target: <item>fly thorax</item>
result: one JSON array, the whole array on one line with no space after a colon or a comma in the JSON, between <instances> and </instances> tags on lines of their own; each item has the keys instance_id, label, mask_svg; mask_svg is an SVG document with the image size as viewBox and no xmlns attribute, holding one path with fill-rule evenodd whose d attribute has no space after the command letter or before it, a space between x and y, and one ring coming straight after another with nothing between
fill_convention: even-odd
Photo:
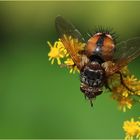
<instances>
[{"instance_id":1,"label":"fly thorax","mask_svg":"<svg viewBox=\"0 0 140 140\"><path fill-rule=\"evenodd\" d=\"M81 83L83 83L91 87L102 87L104 83L104 80L105 76L104 78L105 73L104 70L98 62L94 61L85 66L83 70L81 71L80 76Z\"/></svg>"}]
</instances>

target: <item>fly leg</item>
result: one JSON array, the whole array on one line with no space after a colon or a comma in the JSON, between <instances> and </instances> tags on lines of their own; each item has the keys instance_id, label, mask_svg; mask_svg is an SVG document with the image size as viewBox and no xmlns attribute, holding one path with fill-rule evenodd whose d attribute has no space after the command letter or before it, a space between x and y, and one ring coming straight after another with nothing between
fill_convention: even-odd
<instances>
[{"instance_id":1,"label":"fly leg","mask_svg":"<svg viewBox=\"0 0 140 140\"><path fill-rule=\"evenodd\" d=\"M84 94L85 101L87 99L86 95Z\"/></svg>"},{"instance_id":2,"label":"fly leg","mask_svg":"<svg viewBox=\"0 0 140 140\"><path fill-rule=\"evenodd\" d=\"M108 81L105 85L106 88L109 89L110 93L112 90L109 86Z\"/></svg>"},{"instance_id":3,"label":"fly leg","mask_svg":"<svg viewBox=\"0 0 140 140\"><path fill-rule=\"evenodd\" d=\"M93 103L91 98L90 101L91 107L93 107Z\"/></svg>"},{"instance_id":4,"label":"fly leg","mask_svg":"<svg viewBox=\"0 0 140 140\"><path fill-rule=\"evenodd\" d=\"M125 83L123 79L122 73L120 72L116 72L120 75L120 79L121 83L128 91L133 92L135 92L129 88Z\"/></svg>"}]
</instances>

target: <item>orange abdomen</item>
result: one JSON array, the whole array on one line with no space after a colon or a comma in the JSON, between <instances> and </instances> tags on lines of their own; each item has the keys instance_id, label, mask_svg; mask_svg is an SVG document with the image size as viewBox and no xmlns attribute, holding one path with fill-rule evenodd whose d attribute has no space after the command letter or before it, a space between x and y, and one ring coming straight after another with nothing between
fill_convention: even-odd
<instances>
[{"instance_id":1,"label":"orange abdomen","mask_svg":"<svg viewBox=\"0 0 140 140\"><path fill-rule=\"evenodd\" d=\"M87 43L86 50L87 56L90 57L90 56L95 54L97 55L99 54L102 58L104 61L111 60L113 56L115 46L114 42L112 38L109 34L104 34L106 35L101 38L104 38L100 41L102 42L98 44L97 42L99 42L101 37L103 33L98 33L96 34L89 39Z\"/></svg>"}]
</instances>

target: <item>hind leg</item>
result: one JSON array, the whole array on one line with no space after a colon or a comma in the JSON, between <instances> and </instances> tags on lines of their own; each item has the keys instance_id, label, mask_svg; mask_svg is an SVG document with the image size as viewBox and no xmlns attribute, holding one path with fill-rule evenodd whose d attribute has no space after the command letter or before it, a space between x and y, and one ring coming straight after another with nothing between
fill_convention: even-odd
<instances>
[{"instance_id":1,"label":"hind leg","mask_svg":"<svg viewBox=\"0 0 140 140\"><path fill-rule=\"evenodd\" d=\"M133 92L135 92L133 90L128 87L125 83L123 79L123 76L121 72L117 72L120 76L120 81L121 83L128 91Z\"/></svg>"}]
</instances>

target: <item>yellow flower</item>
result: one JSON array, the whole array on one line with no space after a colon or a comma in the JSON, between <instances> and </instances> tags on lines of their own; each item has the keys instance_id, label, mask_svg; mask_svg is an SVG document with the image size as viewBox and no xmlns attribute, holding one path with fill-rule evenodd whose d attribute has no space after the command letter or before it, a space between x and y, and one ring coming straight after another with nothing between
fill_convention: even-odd
<instances>
[{"instance_id":1,"label":"yellow flower","mask_svg":"<svg viewBox=\"0 0 140 140\"><path fill-rule=\"evenodd\" d=\"M53 64L55 59L56 59L59 66L61 63L60 58L64 58L64 56L65 56L67 52L64 48L63 43L59 40L60 41L56 41L52 47L51 43L49 41L47 42L50 48L50 52L48 54L49 58L49 62L50 60L52 65Z\"/></svg>"},{"instance_id":2,"label":"yellow flower","mask_svg":"<svg viewBox=\"0 0 140 140\"><path fill-rule=\"evenodd\" d=\"M130 75L130 71L128 70L128 66L126 66L122 68L121 71L122 74L128 76L126 75Z\"/></svg>"},{"instance_id":3,"label":"yellow flower","mask_svg":"<svg viewBox=\"0 0 140 140\"><path fill-rule=\"evenodd\" d=\"M68 36L64 35L62 39L60 39L53 44L55 45L52 45L48 40L48 44L50 48L50 52L48 53L49 59L51 62L51 64L53 64L55 59L56 59L59 66L61 64L62 67L65 66L70 69L70 73L80 72L79 71L79 70L75 64L74 63L70 56L69 52L72 52L74 56L75 55L81 55L78 53L84 50L85 43L82 43L78 41L78 39L73 38L70 36ZM67 51L68 50L70 51Z\"/></svg>"},{"instance_id":4,"label":"yellow flower","mask_svg":"<svg viewBox=\"0 0 140 140\"><path fill-rule=\"evenodd\" d=\"M138 79L133 75L129 75L124 78L124 82L128 87L129 88L133 91L135 92L130 92L130 94L137 94L137 91L139 94L140 88L140 81L138 81Z\"/></svg>"},{"instance_id":5,"label":"yellow flower","mask_svg":"<svg viewBox=\"0 0 140 140\"><path fill-rule=\"evenodd\" d=\"M73 66L74 64L73 60L70 58L68 58L64 63L69 66Z\"/></svg>"},{"instance_id":6,"label":"yellow flower","mask_svg":"<svg viewBox=\"0 0 140 140\"><path fill-rule=\"evenodd\" d=\"M140 122L138 121L134 121L134 118L131 118L131 121L125 121L123 125L123 128L126 134L125 139L128 140L132 140L134 138L140 138Z\"/></svg>"},{"instance_id":7,"label":"yellow flower","mask_svg":"<svg viewBox=\"0 0 140 140\"><path fill-rule=\"evenodd\" d=\"M69 69L70 67L70 73L73 73L73 75L76 71L79 72L79 70L75 64L74 63L72 59L70 58L68 58L64 63L66 64Z\"/></svg>"},{"instance_id":8,"label":"yellow flower","mask_svg":"<svg viewBox=\"0 0 140 140\"><path fill-rule=\"evenodd\" d=\"M136 79L134 75L131 75L127 67L124 67L121 71L123 82L122 84L122 82L119 74L115 74L110 77L108 81L109 83L109 87L111 88L112 92L112 98L117 101L118 101L119 105L119 108L125 112L127 108L130 109L131 109L132 106L134 102L137 102L137 98L136 100L135 96L139 96L140 94L140 82L137 78Z\"/></svg>"},{"instance_id":9,"label":"yellow flower","mask_svg":"<svg viewBox=\"0 0 140 140\"><path fill-rule=\"evenodd\" d=\"M69 41L69 46L71 46L71 49L74 50L75 53L79 53L80 51L84 50L85 46L85 43L79 42L79 40L75 38L74 38L71 36L64 35L63 38L64 36L64 41L63 39L64 45L66 43L67 44ZM66 45L66 46L67 46L68 45Z\"/></svg>"},{"instance_id":10,"label":"yellow flower","mask_svg":"<svg viewBox=\"0 0 140 140\"><path fill-rule=\"evenodd\" d=\"M132 105L132 99L131 98L127 98L123 97L119 99L119 109L122 110L124 111L122 112L126 112L126 108L131 109Z\"/></svg>"}]
</instances>

